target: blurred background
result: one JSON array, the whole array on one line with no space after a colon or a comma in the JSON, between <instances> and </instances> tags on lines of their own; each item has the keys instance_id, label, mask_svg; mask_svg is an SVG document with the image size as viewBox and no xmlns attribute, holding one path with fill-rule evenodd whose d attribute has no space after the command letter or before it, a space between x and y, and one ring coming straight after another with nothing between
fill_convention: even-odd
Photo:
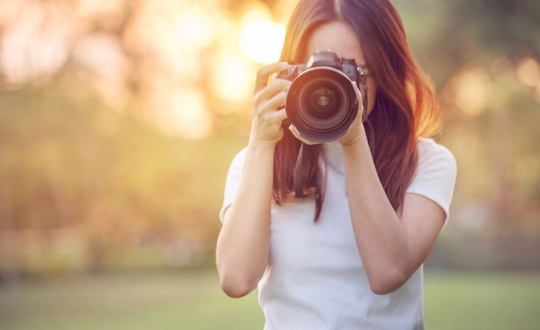
<instances>
[{"instance_id":1,"label":"blurred background","mask_svg":"<svg viewBox=\"0 0 540 330\"><path fill-rule=\"evenodd\" d=\"M0 0L0 329L169 329L262 328L264 321L258 308L256 292L236 301L221 294L214 264L215 243L221 226L218 218L228 166L235 154L247 144L252 113L252 92L256 69L279 58L288 18L298 0ZM445 121L444 131L435 140L452 150L459 166L450 219L426 263L425 317L428 329L536 329L540 328L540 191L540 2L535 0L393 0L405 26L411 47L438 94Z\"/></svg>"}]
</instances>

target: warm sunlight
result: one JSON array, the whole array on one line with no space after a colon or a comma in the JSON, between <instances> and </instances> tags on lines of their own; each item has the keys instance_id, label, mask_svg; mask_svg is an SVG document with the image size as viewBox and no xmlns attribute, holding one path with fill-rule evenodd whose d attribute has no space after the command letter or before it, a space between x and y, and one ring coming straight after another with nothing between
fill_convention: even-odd
<instances>
[{"instance_id":1,"label":"warm sunlight","mask_svg":"<svg viewBox=\"0 0 540 330\"><path fill-rule=\"evenodd\" d=\"M194 10L184 13L183 17L179 17L178 21L182 23L179 26L178 37L183 41L187 42L190 47L193 48L199 49L210 44L215 36L215 25L219 23L216 22L216 18L204 14L199 8L198 10Z\"/></svg>"},{"instance_id":2,"label":"warm sunlight","mask_svg":"<svg viewBox=\"0 0 540 330\"><path fill-rule=\"evenodd\" d=\"M216 62L216 79L213 79L215 91L220 98L232 102L238 102L250 97L253 86L252 86L255 75L255 71L244 54L240 51L231 48L223 51ZM236 108L226 107L220 107L219 111L223 113L232 112Z\"/></svg>"},{"instance_id":3,"label":"warm sunlight","mask_svg":"<svg viewBox=\"0 0 540 330\"><path fill-rule=\"evenodd\" d=\"M540 329L540 0L0 0L0 330L110 329L333 329L372 327L476 330ZM290 120L281 119L283 103L291 84L282 84L264 70L281 59L291 62L304 52L313 30L338 18L360 34L358 37L344 38L329 29L326 41L334 45L316 45L320 49L357 53L360 41L382 91L370 100L374 105L372 128L360 132L363 141L378 136L373 158L367 151L361 163L345 159L339 142L303 148L304 186L311 196L301 200L291 193L300 143L287 129ZM445 226L433 247L438 228L432 228L427 261L405 283L404 278L370 283L365 271L369 262L377 273L377 255L360 255L349 203L367 205L381 200L391 215L392 207L409 202L406 191L426 194L412 203L445 213ZM346 194L366 189L353 176L369 173L386 190L361 201L368 194ZM410 125L394 125L401 116L389 104L423 97L407 108ZM247 219L242 227L241 205L254 204L250 212L271 211L271 219ZM236 224L224 220L220 210L232 203L238 206ZM405 75L405 90L383 91L386 82ZM402 164L403 182L383 163ZM333 110L314 115L331 127ZM414 91L415 79L425 79L430 90ZM247 222L254 220L266 228L262 236ZM379 250L373 240L362 240L363 249ZM289 100L307 103L310 91ZM260 290L238 299L260 280ZM442 120L444 129L428 140ZM385 243L384 233L377 233L377 243ZM252 245L244 237L255 237L260 244ZM409 134L412 124L422 138ZM370 218L358 220L368 229ZM251 262L239 268L236 259ZM392 126L392 134L378 134Z\"/></svg>"},{"instance_id":4,"label":"warm sunlight","mask_svg":"<svg viewBox=\"0 0 540 330\"><path fill-rule=\"evenodd\" d=\"M241 22L240 43L242 50L254 61L265 64L276 62L279 58L285 37L285 28L281 25L274 22L271 11L265 4L258 2L252 2L247 4L243 11Z\"/></svg>"},{"instance_id":5,"label":"warm sunlight","mask_svg":"<svg viewBox=\"0 0 540 330\"><path fill-rule=\"evenodd\" d=\"M257 62L267 64L279 61L279 59L285 36L285 28L277 23L269 22L248 22L243 26L240 37L241 48L246 52L251 59Z\"/></svg>"},{"instance_id":6,"label":"warm sunlight","mask_svg":"<svg viewBox=\"0 0 540 330\"><path fill-rule=\"evenodd\" d=\"M203 95L199 90L188 88L182 88L169 95L170 109L164 109L158 115L158 120L161 127L170 134L182 136L187 139L200 139L205 137L210 131L212 126L212 122L205 105Z\"/></svg>"}]
</instances>

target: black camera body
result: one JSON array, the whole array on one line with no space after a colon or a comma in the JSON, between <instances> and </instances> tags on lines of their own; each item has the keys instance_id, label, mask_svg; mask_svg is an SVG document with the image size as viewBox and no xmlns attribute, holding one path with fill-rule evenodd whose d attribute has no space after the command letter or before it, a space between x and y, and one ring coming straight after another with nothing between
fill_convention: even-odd
<instances>
[{"instance_id":1,"label":"black camera body","mask_svg":"<svg viewBox=\"0 0 540 330\"><path fill-rule=\"evenodd\" d=\"M318 51L311 56L306 64L289 65L288 70L278 74L275 78L293 81L287 94L285 109L289 119L299 134L309 140L316 142L326 142L333 141L346 134L357 116L360 97L356 91L355 84L364 95L363 104L365 109L367 105L367 89L366 76L362 67L357 66L354 59L346 58L339 59L337 55L330 51Z\"/></svg>"}]
</instances>

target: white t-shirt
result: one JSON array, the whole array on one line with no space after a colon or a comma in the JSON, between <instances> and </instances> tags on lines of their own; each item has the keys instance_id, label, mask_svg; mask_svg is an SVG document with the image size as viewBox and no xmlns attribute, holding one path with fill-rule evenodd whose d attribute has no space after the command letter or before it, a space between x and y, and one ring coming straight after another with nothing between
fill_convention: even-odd
<instances>
[{"instance_id":1,"label":"white t-shirt","mask_svg":"<svg viewBox=\"0 0 540 330\"><path fill-rule=\"evenodd\" d=\"M370 329L412 330L423 329L423 267L419 268L400 289L388 295L375 295L371 290L357 247L353 231L346 189L342 148L339 142L323 143L323 150L326 161L326 185L325 198L318 223L314 223L315 202L313 197L298 199L280 206L272 202L271 213L270 257L267 269L259 284L259 302L266 319L265 330ZM430 139L419 139L419 161L416 175L407 192L422 195L436 202L446 213L446 224L456 176L456 162L449 150ZM229 170L226 183L224 202L219 218L223 221L223 212L232 203L237 192L247 149L243 149L234 159Z\"/></svg>"}]
</instances>

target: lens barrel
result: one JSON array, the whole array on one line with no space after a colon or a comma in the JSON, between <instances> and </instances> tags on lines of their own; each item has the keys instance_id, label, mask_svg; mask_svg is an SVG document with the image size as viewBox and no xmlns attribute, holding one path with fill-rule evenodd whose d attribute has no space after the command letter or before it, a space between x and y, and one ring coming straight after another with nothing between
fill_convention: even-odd
<instances>
[{"instance_id":1,"label":"lens barrel","mask_svg":"<svg viewBox=\"0 0 540 330\"><path fill-rule=\"evenodd\" d=\"M333 141L344 135L349 130L357 115L359 99L353 83L342 71L329 67L314 67L304 71L294 79L288 91L285 108L289 119L300 135L314 142L326 142Z\"/></svg>"}]
</instances>

